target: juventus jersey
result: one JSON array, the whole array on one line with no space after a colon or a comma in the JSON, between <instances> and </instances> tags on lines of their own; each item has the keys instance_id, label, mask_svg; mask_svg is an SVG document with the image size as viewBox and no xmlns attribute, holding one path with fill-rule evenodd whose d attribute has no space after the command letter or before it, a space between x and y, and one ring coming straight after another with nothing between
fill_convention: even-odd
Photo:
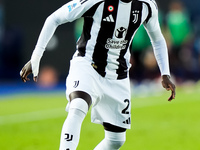
<instances>
[{"instance_id":1,"label":"juventus jersey","mask_svg":"<svg viewBox=\"0 0 200 150\"><path fill-rule=\"evenodd\" d=\"M73 0L63 6L52 14L47 20L44 26L35 49L40 48L46 49L45 47L57 26L64 23L73 21L81 17L84 17L84 22L83 31L81 36L77 42L77 50L74 56L80 56L84 57L89 60L96 71L102 76L106 78L115 79L122 79L127 77L130 66L129 59L130 61L130 51L129 49L133 38L137 30L141 24L145 24L144 25L147 31L153 41L158 41L164 38L161 33L158 21L158 13L157 6L154 0L133 0L130 2L126 3L120 0ZM157 34L153 34L155 30Z\"/></svg>"}]
</instances>

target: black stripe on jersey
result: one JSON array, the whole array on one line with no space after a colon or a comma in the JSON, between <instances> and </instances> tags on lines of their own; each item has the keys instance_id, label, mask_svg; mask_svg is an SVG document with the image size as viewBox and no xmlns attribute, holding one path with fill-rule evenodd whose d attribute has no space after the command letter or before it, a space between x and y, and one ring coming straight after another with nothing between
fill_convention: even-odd
<instances>
[{"instance_id":1,"label":"black stripe on jersey","mask_svg":"<svg viewBox=\"0 0 200 150\"><path fill-rule=\"evenodd\" d=\"M101 1L97 3L87 11L81 16L83 17L92 17L95 13L98 7L103 1Z\"/></svg>"},{"instance_id":2,"label":"black stripe on jersey","mask_svg":"<svg viewBox=\"0 0 200 150\"><path fill-rule=\"evenodd\" d=\"M85 56L86 50L86 46L88 41L91 37L90 33L93 22L93 19L88 17L85 17L84 20L83 30L80 38L77 42L78 51L78 53L79 51L78 56Z\"/></svg>"},{"instance_id":3,"label":"black stripe on jersey","mask_svg":"<svg viewBox=\"0 0 200 150\"><path fill-rule=\"evenodd\" d=\"M131 39L134 33L140 25L141 24L142 8L142 2L138 1L133 1L132 4L131 8L129 24L127 34L125 38L125 40L129 40L127 41L132 42ZM126 44L126 48L120 51L120 55L118 59L117 60L119 63L119 68L117 70L118 78L116 79L122 79L127 77L127 72L128 74L127 69L128 69L126 61L124 57L125 53L126 54L129 44L130 43Z\"/></svg>"},{"instance_id":4,"label":"black stripe on jersey","mask_svg":"<svg viewBox=\"0 0 200 150\"><path fill-rule=\"evenodd\" d=\"M84 21L83 30L80 38L77 42L77 45L79 53L78 55L81 56L85 56L86 48L87 43L88 41L91 37L90 33L93 22L93 20L92 16L93 16L95 12L98 7L103 1L99 2L96 4L94 6L84 13L82 17L84 17Z\"/></svg>"},{"instance_id":5,"label":"black stripe on jersey","mask_svg":"<svg viewBox=\"0 0 200 150\"><path fill-rule=\"evenodd\" d=\"M101 20L101 25L98 36L97 37L96 44L94 48L93 59L94 63L97 67L97 71L101 76L105 77L105 70L107 63L107 55L108 49L105 48L106 43L108 38L112 38L115 27L117 12L118 8L119 0L106 0L104 4L103 12ZM103 21L103 19L109 16L110 15L112 15L114 22ZM109 11L110 5L113 10L111 11Z\"/></svg>"},{"instance_id":6,"label":"black stripe on jersey","mask_svg":"<svg viewBox=\"0 0 200 150\"><path fill-rule=\"evenodd\" d=\"M89 0L80 0L81 4L85 3L85 2Z\"/></svg>"}]
</instances>

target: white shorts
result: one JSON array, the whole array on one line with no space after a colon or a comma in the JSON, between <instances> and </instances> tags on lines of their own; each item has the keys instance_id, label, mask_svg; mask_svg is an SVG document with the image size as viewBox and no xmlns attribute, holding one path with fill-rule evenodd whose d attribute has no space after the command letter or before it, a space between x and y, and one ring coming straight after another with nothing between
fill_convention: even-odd
<instances>
[{"instance_id":1,"label":"white shorts","mask_svg":"<svg viewBox=\"0 0 200 150\"><path fill-rule=\"evenodd\" d=\"M124 128L130 129L131 117L131 112L130 89L130 83L129 78L119 80L115 80L107 79L98 74L94 68L92 67L91 62L87 60L83 57L74 57L70 62L70 68L66 83L67 88L66 93L68 101L69 99L69 93L76 91L83 91L87 93L91 96L92 100L91 121L95 123L102 124L105 122Z\"/></svg>"}]
</instances>

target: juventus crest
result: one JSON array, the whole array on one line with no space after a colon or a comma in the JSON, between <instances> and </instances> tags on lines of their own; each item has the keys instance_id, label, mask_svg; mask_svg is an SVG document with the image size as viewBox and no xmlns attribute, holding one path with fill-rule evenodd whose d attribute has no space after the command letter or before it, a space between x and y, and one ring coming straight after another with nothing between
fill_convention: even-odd
<instances>
[{"instance_id":1,"label":"juventus crest","mask_svg":"<svg viewBox=\"0 0 200 150\"><path fill-rule=\"evenodd\" d=\"M138 20L139 10L136 10L132 12L133 16L133 18L134 18L132 22L135 24L136 24Z\"/></svg>"}]
</instances>

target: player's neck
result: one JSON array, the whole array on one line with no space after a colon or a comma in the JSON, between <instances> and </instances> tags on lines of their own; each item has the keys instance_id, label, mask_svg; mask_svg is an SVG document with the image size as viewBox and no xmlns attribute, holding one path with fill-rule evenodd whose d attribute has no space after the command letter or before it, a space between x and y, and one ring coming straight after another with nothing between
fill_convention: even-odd
<instances>
[{"instance_id":1,"label":"player's neck","mask_svg":"<svg viewBox=\"0 0 200 150\"><path fill-rule=\"evenodd\" d=\"M122 2L127 3L131 2L133 0L121 0Z\"/></svg>"}]
</instances>

